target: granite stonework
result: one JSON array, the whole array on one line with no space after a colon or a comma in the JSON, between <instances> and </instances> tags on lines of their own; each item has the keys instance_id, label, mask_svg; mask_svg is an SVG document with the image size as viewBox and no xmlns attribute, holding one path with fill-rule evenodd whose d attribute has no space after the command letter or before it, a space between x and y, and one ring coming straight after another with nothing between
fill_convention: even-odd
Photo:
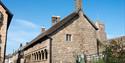
<instances>
[{"instance_id":1,"label":"granite stonework","mask_svg":"<svg viewBox=\"0 0 125 63\"><path fill-rule=\"evenodd\" d=\"M6 45L7 35L7 31L12 17L12 14L9 13L8 9L4 6L2 2L0 0L0 14L1 12L0 21L0 63L3 63L4 61L5 56L4 58L5 54L6 50L5 52L6 49Z\"/></svg>"},{"instance_id":2,"label":"granite stonework","mask_svg":"<svg viewBox=\"0 0 125 63\"><path fill-rule=\"evenodd\" d=\"M44 28L44 32L39 35L29 43L23 48L24 54L24 62L27 63L76 63L77 57L80 55L84 57L88 55L97 54L98 50L98 46L97 42L98 42L97 40L101 41L106 40L106 35L104 27L101 23L96 23L98 24L93 23L84 13L82 9L82 0L76 0L76 8L75 12L72 13L64 18L65 19L60 20L60 16L56 16L52 17L52 27L49 29L45 31L45 29ZM68 37L69 41L67 41L67 35L71 35L69 36ZM86 62L88 63L88 57Z\"/></svg>"},{"instance_id":3,"label":"granite stonework","mask_svg":"<svg viewBox=\"0 0 125 63\"><path fill-rule=\"evenodd\" d=\"M91 54L96 54L97 52L97 48L96 39L97 39L96 35L96 31L86 19L83 15L83 14L81 11L79 14L79 17L76 19L71 20L74 21L69 25L68 25L64 28L52 36L52 62L55 63L75 63L76 61L76 56L82 54L88 55ZM66 41L65 36L66 38L66 34L71 34L72 36L72 40L70 41Z\"/></svg>"}]
</instances>

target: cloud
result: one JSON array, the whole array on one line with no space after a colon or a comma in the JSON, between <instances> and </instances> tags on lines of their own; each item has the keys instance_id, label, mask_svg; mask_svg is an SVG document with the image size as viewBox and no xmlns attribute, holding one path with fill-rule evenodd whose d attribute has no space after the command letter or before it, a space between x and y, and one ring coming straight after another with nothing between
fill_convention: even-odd
<instances>
[{"instance_id":1,"label":"cloud","mask_svg":"<svg viewBox=\"0 0 125 63\"><path fill-rule=\"evenodd\" d=\"M21 25L32 28L37 28L39 26L35 24L31 21L19 19L17 19L14 21Z\"/></svg>"},{"instance_id":2,"label":"cloud","mask_svg":"<svg viewBox=\"0 0 125 63\"><path fill-rule=\"evenodd\" d=\"M32 21L20 19L14 19L11 24L8 32L7 47L7 54L14 52L13 51L13 49L17 50L15 49L19 48L19 44L21 43L26 44L24 43L29 42L35 38L40 32L40 30L38 29L42 28L38 25L32 22Z\"/></svg>"},{"instance_id":3,"label":"cloud","mask_svg":"<svg viewBox=\"0 0 125 63\"><path fill-rule=\"evenodd\" d=\"M41 27L36 24L32 22L34 21L25 20L21 19L14 19L12 22L10 27L15 30L16 29L24 29L22 28L27 29L35 29Z\"/></svg>"}]
</instances>

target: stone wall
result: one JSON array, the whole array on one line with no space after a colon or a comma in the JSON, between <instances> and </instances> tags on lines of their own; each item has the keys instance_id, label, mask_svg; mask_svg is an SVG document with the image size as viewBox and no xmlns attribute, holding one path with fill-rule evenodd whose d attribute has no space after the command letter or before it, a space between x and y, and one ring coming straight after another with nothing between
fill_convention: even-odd
<instances>
[{"instance_id":1,"label":"stone wall","mask_svg":"<svg viewBox=\"0 0 125 63\"><path fill-rule=\"evenodd\" d=\"M1 49L1 51L0 54L1 52L0 56L1 60L0 58L1 61L0 62L3 62L4 54L5 46L6 42L6 38L7 28L7 24L8 14L7 16L6 11L0 4L0 12L2 12L4 16L2 24L0 27L0 32L1 38L0 36L1 41L1 45L0 43Z\"/></svg>"},{"instance_id":2,"label":"stone wall","mask_svg":"<svg viewBox=\"0 0 125 63\"><path fill-rule=\"evenodd\" d=\"M78 55L83 54L88 55L97 53L97 49L96 36L96 31L92 26L83 15L83 14L81 11L79 14L80 17L77 19L73 19L73 22L69 25L68 25L63 29L54 35L52 37L53 41L52 39L52 63L75 63L76 61L77 54ZM71 34L72 36L72 40L70 41L66 41L66 34Z\"/></svg>"}]
</instances>

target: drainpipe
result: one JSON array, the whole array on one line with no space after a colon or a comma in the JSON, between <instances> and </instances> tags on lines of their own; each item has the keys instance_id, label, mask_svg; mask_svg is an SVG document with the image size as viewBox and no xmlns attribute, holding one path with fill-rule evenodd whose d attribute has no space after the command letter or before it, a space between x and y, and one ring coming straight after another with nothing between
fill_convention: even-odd
<instances>
[{"instance_id":1,"label":"drainpipe","mask_svg":"<svg viewBox=\"0 0 125 63\"><path fill-rule=\"evenodd\" d=\"M50 41L49 44L50 54L50 58L49 63L52 63L52 38L48 36L46 37L48 37Z\"/></svg>"}]
</instances>

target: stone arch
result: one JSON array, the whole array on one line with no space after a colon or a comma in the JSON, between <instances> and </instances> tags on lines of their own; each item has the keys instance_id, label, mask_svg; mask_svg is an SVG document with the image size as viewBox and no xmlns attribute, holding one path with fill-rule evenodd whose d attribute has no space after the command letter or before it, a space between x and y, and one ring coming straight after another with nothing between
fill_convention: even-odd
<instances>
[{"instance_id":1,"label":"stone arch","mask_svg":"<svg viewBox=\"0 0 125 63\"><path fill-rule=\"evenodd\" d=\"M1 35L0 33L0 49L2 45Z\"/></svg>"},{"instance_id":2,"label":"stone arch","mask_svg":"<svg viewBox=\"0 0 125 63\"><path fill-rule=\"evenodd\" d=\"M39 60L39 56L37 51L36 54L36 60Z\"/></svg>"},{"instance_id":3,"label":"stone arch","mask_svg":"<svg viewBox=\"0 0 125 63\"><path fill-rule=\"evenodd\" d=\"M48 59L48 52L46 48L44 51L45 55L45 59Z\"/></svg>"},{"instance_id":4,"label":"stone arch","mask_svg":"<svg viewBox=\"0 0 125 63\"><path fill-rule=\"evenodd\" d=\"M31 62L31 54L29 54L29 59Z\"/></svg>"},{"instance_id":5,"label":"stone arch","mask_svg":"<svg viewBox=\"0 0 125 63\"><path fill-rule=\"evenodd\" d=\"M40 51L38 52L39 60L41 60L41 52Z\"/></svg>"},{"instance_id":6,"label":"stone arch","mask_svg":"<svg viewBox=\"0 0 125 63\"><path fill-rule=\"evenodd\" d=\"M44 58L44 51L42 50L41 52L42 56L42 61Z\"/></svg>"},{"instance_id":7,"label":"stone arch","mask_svg":"<svg viewBox=\"0 0 125 63\"><path fill-rule=\"evenodd\" d=\"M32 53L32 60L34 60L34 53Z\"/></svg>"},{"instance_id":8,"label":"stone arch","mask_svg":"<svg viewBox=\"0 0 125 63\"><path fill-rule=\"evenodd\" d=\"M33 52L33 60L35 60L35 54Z\"/></svg>"},{"instance_id":9,"label":"stone arch","mask_svg":"<svg viewBox=\"0 0 125 63\"><path fill-rule=\"evenodd\" d=\"M34 60L36 60L37 56L36 58L36 53L34 53Z\"/></svg>"}]
</instances>

